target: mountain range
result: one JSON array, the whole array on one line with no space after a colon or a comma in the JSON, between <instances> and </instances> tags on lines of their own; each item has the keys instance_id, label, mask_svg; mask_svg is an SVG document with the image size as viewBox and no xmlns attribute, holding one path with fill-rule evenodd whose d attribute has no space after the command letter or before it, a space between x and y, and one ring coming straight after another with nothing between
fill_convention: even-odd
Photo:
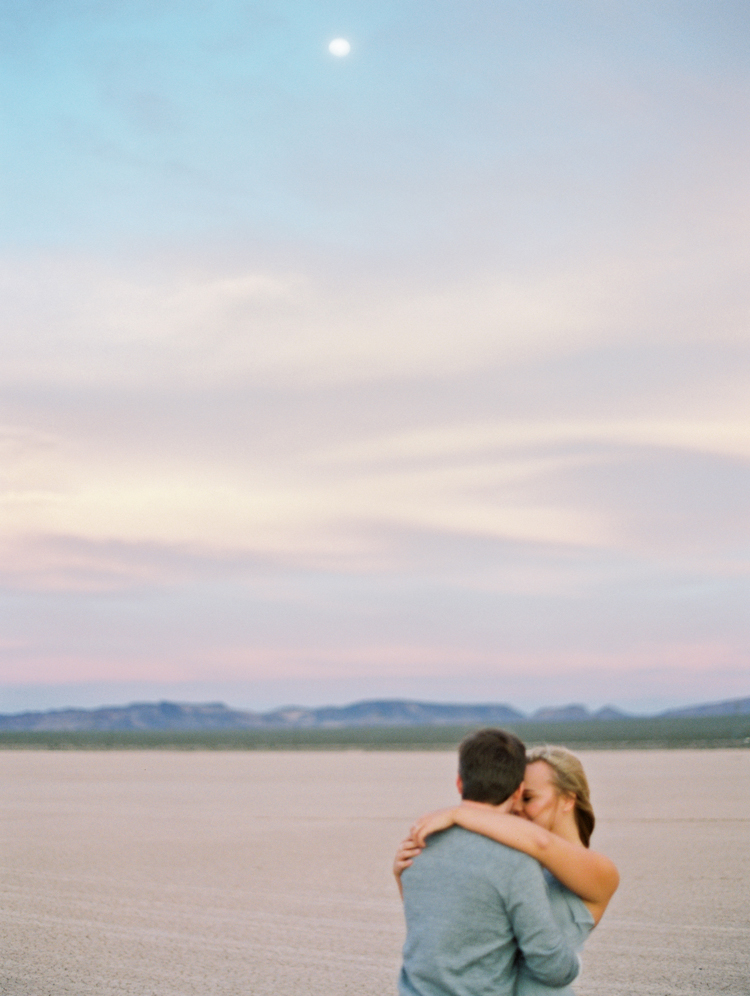
<instances>
[{"instance_id":1,"label":"mountain range","mask_svg":"<svg viewBox=\"0 0 750 996\"><path fill-rule=\"evenodd\" d=\"M458 725L499 725L523 722L560 722L625 720L636 718L612 706L606 706L594 712L579 704L542 708L528 716L506 704L464 704L430 703L402 700L368 700L344 706L309 708L291 706L267 712L252 712L232 709L221 703L198 704L169 702L145 703L90 709L69 709L0 715L0 731L67 731L214 730L320 728L337 728L373 726ZM660 717L694 717L750 714L750 697L669 710L656 715Z\"/></svg>"}]
</instances>

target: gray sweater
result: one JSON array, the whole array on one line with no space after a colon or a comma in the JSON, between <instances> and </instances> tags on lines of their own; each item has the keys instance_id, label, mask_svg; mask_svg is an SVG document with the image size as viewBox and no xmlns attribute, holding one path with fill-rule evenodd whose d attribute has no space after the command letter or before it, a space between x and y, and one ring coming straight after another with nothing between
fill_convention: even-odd
<instances>
[{"instance_id":1,"label":"gray sweater","mask_svg":"<svg viewBox=\"0 0 750 996\"><path fill-rule=\"evenodd\" d=\"M579 961L572 947L566 942L552 916L541 868L530 856L458 827L428 837L427 847L402 875L407 933L399 982L399 996L513 996L521 951L527 971L549 987L567 986L579 973Z\"/></svg>"},{"instance_id":2,"label":"gray sweater","mask_svg":"<svg viewBox=\"0 0 750 996\"><path fill-rule=\"evenodd\" d=\"M579 952L595 925L593 917L583 901L564 886L548 872L543 873L553 916L567 941ZM522 963L516 985L515 996L574 996L573 990L568 986L560 988L547 986L531 976Z\"/></svg>"}]
</instances>

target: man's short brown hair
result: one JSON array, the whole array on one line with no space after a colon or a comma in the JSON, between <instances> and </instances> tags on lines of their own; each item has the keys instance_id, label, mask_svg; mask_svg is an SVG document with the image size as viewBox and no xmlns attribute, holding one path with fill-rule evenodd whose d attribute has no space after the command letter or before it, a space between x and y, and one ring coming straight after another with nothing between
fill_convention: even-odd
<instances>
[{"instance_id":1,"label":"man's short brown hair","mask_svg":"<svg viewBox=\"0 0 750 996\"><path fill-rule=\"evenodd\" d=\"M526 763L525 746L519 738L512 734L499 729L487 728L475 732L464 738L459 747L459 773L462 783L462 797L468 800L498 805L506 801L518 788L523 780Z\"/></svg>"}]
</instances>

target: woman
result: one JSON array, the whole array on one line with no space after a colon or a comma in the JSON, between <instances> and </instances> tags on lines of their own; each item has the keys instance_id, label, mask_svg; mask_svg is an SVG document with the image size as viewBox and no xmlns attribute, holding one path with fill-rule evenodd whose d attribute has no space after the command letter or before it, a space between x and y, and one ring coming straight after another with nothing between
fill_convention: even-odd
<instances>
[{"instance_id":1,"label":"woman","mask_svg":"<svg viewBox=\"0 0 750 996\"><path fill-rule=\"evenodd\" d=\"M574 947L580 948L590 932L599 921L619 883L618 870L608 858L588 849L595 822L587 780L580 761L564 747L537 747L528 753L523 792L517 815L495 813L486 807L465 801L456 806L424 816L416 822L396 855L394 870L400 889L400 875L424 847L426 836L456 825L522 851L537 859L550 874L546 876L552 911L566 938ZM571 989L554 990L540 983L522 969L518 978L515 996L530 996L534 994L571 993Z\"/></svg>"}]
</instances>

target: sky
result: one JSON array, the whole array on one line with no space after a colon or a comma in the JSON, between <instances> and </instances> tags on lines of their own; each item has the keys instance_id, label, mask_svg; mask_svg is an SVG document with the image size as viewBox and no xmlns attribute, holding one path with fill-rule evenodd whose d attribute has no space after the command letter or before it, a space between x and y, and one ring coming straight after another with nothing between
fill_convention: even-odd
<instances>
[{"instance_id":1,"label":"sky","mask_svg":"<svg viewBox=\"0 0 750 996\"><path fill-rule=\"evenodd\" d=\"M523 710L574 702L643 712L750 695L750 7L722 0L378 0L0 0L0 552L0 711L126 703L135 700L219 701L250 709L343 703L374 697L511 704ZM351 42L351 54L337 59L327 48L339 36Z\"/></svg>"}]
</instances>

